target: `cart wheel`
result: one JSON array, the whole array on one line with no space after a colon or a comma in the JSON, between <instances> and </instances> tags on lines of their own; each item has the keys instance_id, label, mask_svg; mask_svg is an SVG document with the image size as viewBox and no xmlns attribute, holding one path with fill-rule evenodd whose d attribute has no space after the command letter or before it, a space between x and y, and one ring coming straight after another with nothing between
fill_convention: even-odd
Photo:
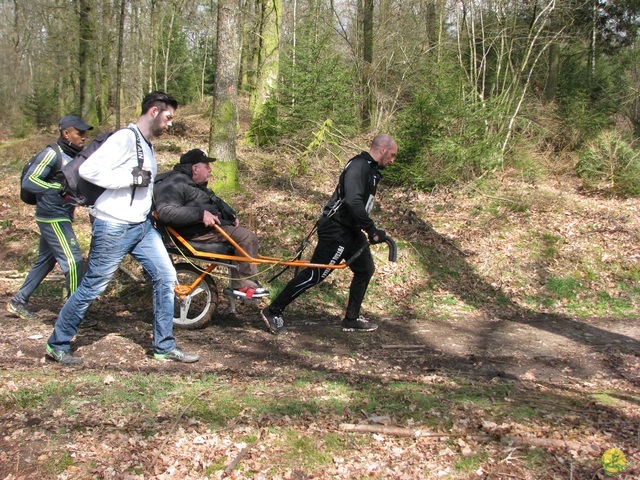
<instances>
[{"instance_id":1,"label":"cart wheel","mask_svg":"<svg viewBox=\"0 0 640 480\"><path fill-rule=\"evenodd\" d=\"M205 327L217 307L218 301L218 292L214 281L208 274L194 290L182 299L176 293L174 307L174 316L173 321L175 326L184 329L197 329ZM190 285L200 276L202 272L191 264L183 263L175 264L179 285Z\"/></svg>"}]
</instances>

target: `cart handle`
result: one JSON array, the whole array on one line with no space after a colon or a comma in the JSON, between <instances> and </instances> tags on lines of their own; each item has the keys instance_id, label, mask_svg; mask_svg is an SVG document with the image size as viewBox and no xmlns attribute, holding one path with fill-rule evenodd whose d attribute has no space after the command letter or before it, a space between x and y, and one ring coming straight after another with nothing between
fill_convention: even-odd
<instances>
[{"instance_id":1,"label":"cart handle","mask_svg":"<svg viewBox=\"0 0 640 480\"><path fill-rule=\"evenodd\" d=\"M388 246L389 250L388 257L388 261L391 262L397 262L397 246L395 242L392 238L387 236L385 239L385 242Z\"/></svg>"},{"instance_id":2,"label":"cart handle","mask_svg":"<svg viewBox=\"0 0 640 480\"><path fill-rule=\"evenodd\" d=\"M388 261L393 262L397 262L397 247L395 241L391 237L387 236L384 241L388 246L389 250ZM352 256L345 262L345 266L350 266L362 253L370 244L365 244Z\"/></svg>"}]
</instances>

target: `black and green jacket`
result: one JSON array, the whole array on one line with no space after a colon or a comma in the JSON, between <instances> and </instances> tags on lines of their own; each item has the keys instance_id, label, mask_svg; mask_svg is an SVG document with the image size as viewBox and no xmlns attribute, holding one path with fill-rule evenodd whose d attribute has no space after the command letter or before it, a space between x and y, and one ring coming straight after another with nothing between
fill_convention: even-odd
<instances>
[{"instance_id":1,"label":"black and green jacket","mask_svg":"<svg viewBox=\"0 0 640 480\"><path fill-rule=\"evenodd\" d=\"M63 198L60 194L61 186L57 178L61 167L73 159L60 148L58 151L50 146L48 146L39 153L24 177L22 183L22 188L36 195L36 202L35 217L37 221L73 221L75 206Z\"/></svg>"}]
</instances>

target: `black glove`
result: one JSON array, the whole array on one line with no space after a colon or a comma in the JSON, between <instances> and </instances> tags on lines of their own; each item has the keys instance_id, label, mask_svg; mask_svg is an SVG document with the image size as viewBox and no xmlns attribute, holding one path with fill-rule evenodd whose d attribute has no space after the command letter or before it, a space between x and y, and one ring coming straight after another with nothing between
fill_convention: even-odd
<instances>
[{"instance_id":1,"label":"black glove","mask_svg":"<svg viewBox=\"0 0 640 480\"><path fill-rule=\"evenodd\" d=\"M148 187L151 182L151 172L143 169L137 166L132 170L133 179L132 186L139 187Z\"/></svg>"},{"instance_id":2,"label":"black glove","mask_svg":"<svg viewBox=\"0 0 640 480\"><path fill-rule=\"evenodd\" d=\"M373 245L374 244L378 244L384 242L386 238L387 238L386 233L384 230L374 229L369 235L369 243Z\"/></svg>"}]
</instances>

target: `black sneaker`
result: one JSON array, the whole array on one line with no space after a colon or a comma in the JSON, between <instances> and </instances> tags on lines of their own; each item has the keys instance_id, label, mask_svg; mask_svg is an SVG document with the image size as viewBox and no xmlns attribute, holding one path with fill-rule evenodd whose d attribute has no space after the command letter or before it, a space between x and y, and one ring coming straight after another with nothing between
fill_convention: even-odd
<instances>
[{"instance_id":1,"label":"black sneaker","mask_svg":"<svg viewBox=\"0 0 640 480\"><path fill-rule=\"evenodd\" d=\"M285 332L284 324L284 320L282 314L274 314L271 312L269 307L265 307L261 312L262 319L263 319L272 334L277 335L281 333Z\"/></svg>"},{"instance_id":2,"label":"black sneaker","mask_svg":"<svg viewBox=\"0 0 640 480\"><path fill-rule=\"evenodd\" d=\"M6 310L10 313L24 320L30 320L38 317L27 309L25 304L16 303L12 301L9 301L6 306Z\"/></svg>"},{"instance_id":3,"label":"black sneaker","mask_svg":"<svg viewBox=\"0 0 640 480\"><path fill-rule=\"evenodd\" d=\"M57 350L53 348L48 344L46 346L46 352L47 356L53 360L62 364L69 365L78 365L82 363L82 360L72 355L70 351L64 350Z\"/></svg>"},{"instance_id":4,"label":"black sneaker","mask_svg":"<svg viewBox=\"0 0 640 480\"><path fill-rule=\"evenodd\" d=\"M164 353L154 353L154 358L158 360L167 361L174 361L184 363L193 363L198 361L199 357L198 355L186 353L182 351L177 347L172 350L168 352Z\"/></svg>"},{"instance_id":5,"label":"black sneaker","mask_svg":"<svg viewBox=\"0 0 640 480\"><path fill-rule=\"evenodd\" d=\"M81 322L79 325L79 329L92 329L98 326L98 321L93 318L89 317L85 317Z\"/></svg>"},{"instance_id":6,"label":"black sneaker","mask_svg":"<svg viewBox=\"0 0 640 480\"><path fill-rule=\"evenodd\" d=\"M347 319L345 318L342 322L343 331L348 332L358 331L361 332L369 332L374 331L378 328L377 324L365 320L363 316L360 316L356 319Z\"/></svg>"}]
</instances>

